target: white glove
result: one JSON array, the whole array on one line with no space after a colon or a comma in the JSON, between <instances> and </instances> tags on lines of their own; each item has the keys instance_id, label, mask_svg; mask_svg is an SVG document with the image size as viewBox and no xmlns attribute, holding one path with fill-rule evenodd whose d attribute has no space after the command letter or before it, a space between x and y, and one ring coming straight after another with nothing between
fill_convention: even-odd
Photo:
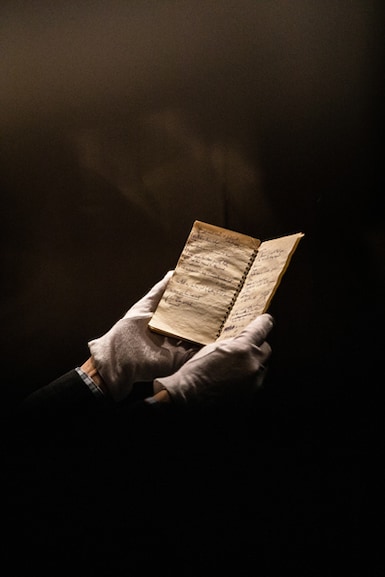
<instances>
[{"instance_id":1,"label":"white glove","mask_svg":"<svg viewBox=\"0 0 385 577\"><path fill-rule=\"evenodd\" d=\"M271 354L271 348L265 340L273 325L273 318L266 313L259 316L248 325L238 336L206 345L189 360L176 372L170 376L154 379L154 393L166 388L173 401L181 403L187 403L205 400L217 397L222 397L230 393L240 394L262 384L267 362Z\"/></svg>"},{"instance_id":2,"label":"white glove","mask_svg":"<svg viewBox=\"0 0 385 577\"><path fill-rule=\"evenodd\" d=\"M104 382L113 399L118 402L123 399L130 393L135 382L153 381L155 377L167 376L178 370L197 350L197 346L152 332L148 327L148 323L153 314L171 276L173 271L169 271L162 280L155 285L146 295L130 308L123 318L118 321L105 335L88 343L94 365Z\"/></svg>"}]
</instances>

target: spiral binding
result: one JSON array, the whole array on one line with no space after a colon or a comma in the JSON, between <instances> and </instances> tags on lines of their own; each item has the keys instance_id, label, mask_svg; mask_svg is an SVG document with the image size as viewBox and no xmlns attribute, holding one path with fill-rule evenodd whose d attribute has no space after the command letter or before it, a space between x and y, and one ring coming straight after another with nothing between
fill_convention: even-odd
<instances>
[{"instance_id":1,"label":"spiral binding","mask_svg":"<svg viewBox=\"0 0 385 577\"><path fill-rule=\"evenodd\" d=\"M228 317L232 309L243 286L248 274L251 267L254 261L258 251L259 250L255 249L252 254L247 264L244 272L240 280L228 307L227 308L225 315L223 319L216 335L217 339L220 335Z\"/></svg>"}]
</instances>

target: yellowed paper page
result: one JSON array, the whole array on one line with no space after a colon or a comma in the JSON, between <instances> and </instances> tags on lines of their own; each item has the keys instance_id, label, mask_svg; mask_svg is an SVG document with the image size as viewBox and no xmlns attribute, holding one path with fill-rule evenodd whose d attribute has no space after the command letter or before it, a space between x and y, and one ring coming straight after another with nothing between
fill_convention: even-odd
<instances>
[{"instance_id":1,"label":"yellowed paper page","mask_svg":"<svg viewBox=\"0 0 385 577\"><path fill-rule=\"evenodd\" d=\"M303 232L262 242L255 260L250 269L247 279L225 324L218 340L235 336L250 322L259 315L266 312L273 297L289 264L291 258L300 240L304 236Z\"/></svg>"},{"instance_id":2,"label":"yellowed paper page","mask_svg":"<svg viewBox=\"0 0 385 577\"><path fill-rule=\"evenodd\" d=\"M202 344L206 344L215 341L230 304L236 292L245 269L251 257L261 242L251 237L198 221L196 220L161 301L149 324L150 328L159 332Z\"/></svg>"}]
</instances>

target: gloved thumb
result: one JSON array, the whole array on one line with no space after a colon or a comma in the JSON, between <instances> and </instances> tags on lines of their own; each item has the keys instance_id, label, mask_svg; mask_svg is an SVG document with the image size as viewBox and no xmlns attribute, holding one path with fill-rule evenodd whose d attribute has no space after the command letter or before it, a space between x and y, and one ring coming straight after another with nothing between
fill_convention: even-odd
<instances>
[{"instance_id":1,"label":"gloved thumb","mask_svg":"<svg viewBox=\"0 0 385 577\"><path fill-rule=\"evenodd\" d=\"M268 313L264 313L257 317L247 325L235 339L243 342L246 344L253 344L257 346L261 346L264 342L269 333L274 325L274 321L272 316Z\"/></svg>"},{"instance_id":2,"label":"gloved thumb","mask_svg":"<svg viewBox=\"0 0 385 577\"><path fill-rule=\"evenodd\" d=\"M138 314L143 315L150 314L154 313L157 306L165 290L169 280L173 274L173 270L169 270L163 278L152 287L146 295L145 295L130 308L124 316L123 318L131 317Z\"/></svg>"}]
</instances>

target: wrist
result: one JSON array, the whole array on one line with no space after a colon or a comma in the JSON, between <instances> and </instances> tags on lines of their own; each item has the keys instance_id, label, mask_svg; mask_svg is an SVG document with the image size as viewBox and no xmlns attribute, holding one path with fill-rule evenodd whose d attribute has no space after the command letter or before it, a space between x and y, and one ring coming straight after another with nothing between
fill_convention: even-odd
<instances>
[{"instance_id":1,"label":"wrist","mask_svg":"<svg viewBox=\"0 0 385 577\"><path fill-rule=\"evenodd\" d=\"M108 388L94 365L92 357L89 357L85 363L80 367L93 381L97 386L106 396L110 395Z\"/></svg>"},{"instance_id":2,"label":"wrist","mask_svg":"<svg viewBox=\"0 0 385 577\"><path fill-rule=\"evenodd\" d=\"M152 403L171 403L172 401L171 397L167 390L163 389L162 389L147 399L146 400L147 402Z\"/></svg>"}]
</instances>

